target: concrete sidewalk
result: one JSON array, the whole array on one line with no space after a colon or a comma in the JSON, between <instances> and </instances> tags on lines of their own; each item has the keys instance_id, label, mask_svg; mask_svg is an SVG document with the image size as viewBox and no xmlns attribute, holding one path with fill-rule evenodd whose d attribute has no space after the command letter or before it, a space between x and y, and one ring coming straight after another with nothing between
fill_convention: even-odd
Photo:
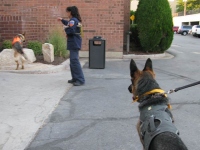
<instances>
[{"instance_id":1,"label":"concrete sidewalk","mask_svg":"<svg viewBox=\"0 0 200 150\"><path fill-rule=\"evenodd\" d=\"M64 66L60 66L40 69L31 70L27 69L27 70L12 71L4 70L4 72L0 72L0 88L1 86L0 95L0 150L23 150L29 143L35 135L39 128L43 125L44 121L48 116L55 108L63 96L73 85L67 83L67 79L71 79L71 75L69 67L67 66L68 62L67 60ZM34 73L51 73L53 72L57 72L59 73L47 74L31 74ZM80 63L85 65L85 59Z\"/></svg>"}]
</instances>

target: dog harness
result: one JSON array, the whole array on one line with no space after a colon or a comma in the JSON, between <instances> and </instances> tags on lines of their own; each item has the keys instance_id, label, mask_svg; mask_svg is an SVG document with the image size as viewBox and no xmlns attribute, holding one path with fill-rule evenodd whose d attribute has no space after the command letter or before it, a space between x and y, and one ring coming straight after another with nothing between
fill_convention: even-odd
<instances>
[{"instance_id":1,"label":"dog harness","mask_svg":"<svg viewBox=\"0 0 200 150\"><path fill-rule=\"evenodd\" d=\"M12 45L13 45L17 42L21 43L21 39L18 37L14 37L13 42L12 40Z\"/></svg>"},{"instance_id":2,"label":"dog harness","mask_svg":"<svg viewBox=\"0 0 200 150\"><path fill-rule=\"evenodd\" d=\"M141 124L140 129L141 133L140 133L143 140L144 140L144 144L145 150L148 150L151 142L155 136L159 135L160 133L167 132L171 132L176 134L179 135L179 132L172 122L172 117L171 119L172 114L171 113L168 109L168 106L166 105L154 105L146 107L145 107L140 110L140 120ZM156 127L155 123L157 122L160 124Z\"/></svg>"}]
</instances>

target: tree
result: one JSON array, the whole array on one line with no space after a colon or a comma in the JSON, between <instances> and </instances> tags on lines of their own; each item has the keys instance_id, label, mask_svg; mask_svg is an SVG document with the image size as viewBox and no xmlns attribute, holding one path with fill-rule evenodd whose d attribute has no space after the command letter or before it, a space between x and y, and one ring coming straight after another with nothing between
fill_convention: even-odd
<instances>
[{"instance_id":1,"label":"tree","mask_svg":"<svg viewBox=\"0 0 200 150\"><path fill-rule=\"evenodd\" d=\"M199 9L200 7L200 0L187 0L186 10L187 9L188 10L192 10ZM176 5L177 11L178 12L183 12L184 10L184 4L183 0L178 0L177 3L177 7Z\"/></svg>"},{"instance_id":2,"label":"tree","mask_svg":"<svg viewBox=\"0 0 200 150\"><path fill-rule=\"evenodd\" d=\"M136 18L135 23L136 21L140 42L143 50L147 52L163 52L169 48L172 42L173 38L173 33L174 35L172 28L173 27L172 16L170 6L168 0L140 0L138 6L136 13Z\"/></svg>"},{"instance_id":3,"label":"tree","mask_svg":"<svg viewBox=\"0 0 200 150\"><path fill-rule=\"evenodd\" d=\"M130 11L130 16L135 15L135 11L131 10Z\"/></svg>"}]
</instances>

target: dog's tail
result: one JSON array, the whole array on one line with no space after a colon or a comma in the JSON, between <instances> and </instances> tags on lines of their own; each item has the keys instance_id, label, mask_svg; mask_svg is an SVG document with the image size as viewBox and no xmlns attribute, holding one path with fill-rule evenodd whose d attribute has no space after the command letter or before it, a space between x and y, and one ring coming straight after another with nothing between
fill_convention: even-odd
<instances>
[{"instance_id":1,"label":"dog's tail","mask_svg":"<svg viewBox=\"0 0 200 150\"><path fill-rule=\"evenodd\" d=\"M22 54L24 61L28 62L26 63L31 63L30 58L30 56L29 58L26 52L27 51L22 51L25 53Z\"/></svg>"},{"instance_id":2,"label":"dog's tail","mask_svg":"<svg viewBox=\"0 0 200 150\"><path fill-rule=\"evenodd\" d=\"M22 62L26 62L27 60L26 56L23 54L22 53L20 58Z\"/></svg>"},{"instance_id":3,"label":"dog's tail","mask_svg":"<svg viewBox=\"0 0 200 150\"><path fill-rule=\"evenodd\" d=\"M28 59L27 55L24 53L22 54L25 60L27 61Z\"/></svg>"}]
</instances>

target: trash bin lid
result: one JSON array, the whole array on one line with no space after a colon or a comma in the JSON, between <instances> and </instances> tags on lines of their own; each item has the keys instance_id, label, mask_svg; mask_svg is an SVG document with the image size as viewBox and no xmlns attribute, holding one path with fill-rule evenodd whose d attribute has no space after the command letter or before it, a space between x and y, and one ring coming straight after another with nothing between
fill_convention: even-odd
<instances>
[{"instance_id":1,"label":"trash bin lid","mask_svg":"<svg viewBox=\"0 0 200 150\"><path fill-rule=\"evenodd\" d=\"M105 39L104 39L100 36L95 36L91 39L88 40L91 41L105 41Z\"/></svg>"},{"instance_id":2,"label":"trash bin lid","mask_svg":"<svg viewBox=\"0 0 200 150\"><path fill-rule=\"evenodd\" d=\"M102 39L102 37L100 36L94 36L93 39Z\"/></svg>"}]
</instances>

